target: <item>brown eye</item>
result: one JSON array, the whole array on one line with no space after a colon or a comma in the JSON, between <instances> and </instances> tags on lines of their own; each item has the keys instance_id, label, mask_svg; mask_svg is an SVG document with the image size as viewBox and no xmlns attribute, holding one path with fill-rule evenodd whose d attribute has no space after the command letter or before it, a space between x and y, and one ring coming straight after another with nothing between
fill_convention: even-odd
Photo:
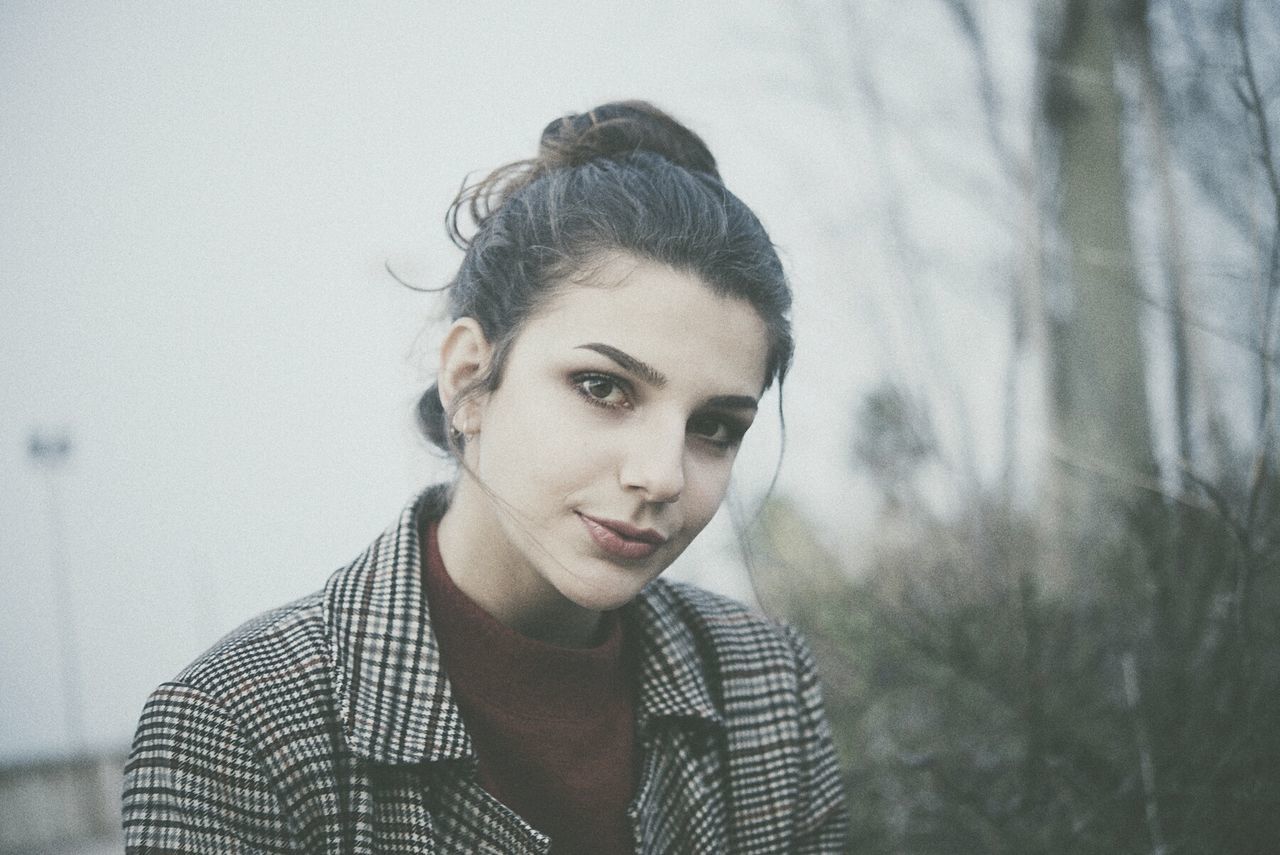
<instances>
[{"instance_id":1,"label":"brown eye","mask_svg":"<svg viewBox=\"0 0 1280 855\"><path fill-rule=\"evenodd\" d=\"M699 416L691 419L688 424L690 431L698 435L715 440L724 440L729 438L723 422L712 417Z\"/></svg>"},{"instance_id":2,"label":"brown eye","mask_svg":"<svg viewBox=\"0 0 1280 855\"><path fill-rule=\"evenodd\" d=\"M582 374L573 378L573 388L588 402L597 406L613 408L629 408L630 404L623 383L616 378L603 374Z\"/></svg>"},{"instance_id":3,"label":"brown eye","mask_svg":"<svg viewBox=\"0 0 1280 855\"><path fill-rule=\"evenodd\" d=\"M599 400L607 400L615 388L613 382L603 378L593 378L584 382L584 388L590 396Z\"/></svg>"},{"instance_id":4,"label":"brown eye","mask_svg":"<svg viewBox=\"0 0 1280 855\"><path fill-rule=\"evenodd\" d=\"M727 448L735 446L741 441L746 431L746 426L741 424L734 420L715 415L695 415L689 421L687 425L689 432L718 447Z\"/></svg>"}]
</instances>

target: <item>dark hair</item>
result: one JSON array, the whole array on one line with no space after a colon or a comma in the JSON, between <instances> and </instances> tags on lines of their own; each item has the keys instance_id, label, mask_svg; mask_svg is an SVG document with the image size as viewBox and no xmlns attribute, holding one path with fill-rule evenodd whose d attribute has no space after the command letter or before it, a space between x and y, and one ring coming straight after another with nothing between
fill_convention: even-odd
<instances>
[{"instance_id":1,"label":"dark hair","mask_svg":"<svg viewBox=\"0 0 1280 855\"><path fill-rule=\"evenodd\" d=\"M502 166L477 183L463 187L445 217L451 239L466 252L459 270L448 288L450 318L473 317L495 349L488 370L459 395L459 399L499 387L507 352L526 320L573 279L617 255L628 255L696 275L716 294L747 300L763 318L771 338L765 386L784 380L794 349L788 317L792 298L779 258L763 226L747 206L722 184L713 155L697 135L646 101L623 101L554 120L542 131L538 157ZM418 401L418 418L424 434L441 449L456 454L460 439L453 435L435 383ZM474 225L474 234L466 239L459 222L465 213Z\"/></svg>"}]
</instances>

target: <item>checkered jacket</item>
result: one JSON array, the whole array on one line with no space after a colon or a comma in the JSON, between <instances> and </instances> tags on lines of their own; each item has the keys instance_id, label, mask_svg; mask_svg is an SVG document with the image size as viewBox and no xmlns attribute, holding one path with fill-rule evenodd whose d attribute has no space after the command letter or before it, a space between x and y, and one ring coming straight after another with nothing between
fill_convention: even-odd
<instances>
[{"instance_id":1,"label":"checkered jacket","mask_svg":"<svg viewBox=\"0 0 1280 855\"><path fill-rule=\"evenodd\" d=\"M475 758L428 622L421 581L420 524L444 511L444 490L428 490L354 562L333 574L322 591L261 616L242 626L153 693L144 707L125 775L123 824L130 853L546 853L552 842L490 796L477 783ZM657 580L625 609L640 650L636 718L640 775L629 813L637 853L800 853L841 851L846 813L833 747L810 652L794 630L765 621L732 602L692 587Z\"/></svg>"}]
</instances>

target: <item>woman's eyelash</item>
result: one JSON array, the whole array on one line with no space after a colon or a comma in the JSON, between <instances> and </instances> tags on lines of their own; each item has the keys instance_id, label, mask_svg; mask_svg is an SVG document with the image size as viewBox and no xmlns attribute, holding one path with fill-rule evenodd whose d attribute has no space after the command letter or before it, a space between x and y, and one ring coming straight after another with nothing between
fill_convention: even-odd
<instances>
[{"instance_id":1,"label":"woman's eyelash","mask_svg":"<svg viewBox=\"0 0 1280 855\"><path fill-rule=\"evenodd\" d=\"M573 375L571 379L571 385L575 392L592 405L610 409L630 407L629 392L625 381L613 375L597 372L586 372ZM615 391L623 394L624 400L612 403L607 400ZM595 394L603 389L608 390L606 395Z\"/></svg>"},{"instance_id":2,"label":"woman's eyelash","mask_svg":"<svg viewBox=\"0 0 1280 855\"><path fill-rule=\"evenodd\" d=\"M624 379L608 373L593 371L573 374L570 378L570 387L589 404L605 409L630 409L633 405L630 384ZM689 430L700 439L718 448L726 449L738 446L751 424L734 417L711 413L693 415L688 424ZM616 395L620 396L619 400L610 401Z\"/></svg>"},{"instance_id":3,"label":"woman's eyelash","mask_svg":"<svg viewBox=\"0 0 1280 855\"><path fill-rule=\"evenodd\" d=\"M699 432L698 436L718 447L727 448L736 446L740 443L748 429L749 425L737 419L710 414L694 417L690 422L690 427L695 429L711 427L711 431ZM719 433L722 428L725 435L718 437L714 436Z\"/></svg>"}]
</instances>

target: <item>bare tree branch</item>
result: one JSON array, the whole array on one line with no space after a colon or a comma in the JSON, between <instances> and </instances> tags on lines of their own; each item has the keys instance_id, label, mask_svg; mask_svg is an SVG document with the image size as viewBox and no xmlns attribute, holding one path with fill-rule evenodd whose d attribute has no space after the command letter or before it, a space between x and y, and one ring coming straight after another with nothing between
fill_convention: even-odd
<instances>
[{"instance_id":1,"label":"bare tree branch","mask_svg":"<svg viewBox=\"0 0 1280 855\"><path fill-rule=\"evenodd\" d=\"M1258 424L1259 447L1254 460L1246 524L1251 529L1257 513L1263 485L1270 469L1270 449L1274 442L1275 424L1272 366L1274 356L1271 341L1280 286L1280 175L1272 148L1270 120L1260 88L1246 28L1244 0L1236 0L1234 26L1242 57L1243 73L1247 96L1240 95L1245 108L1257 121L1259 140L1259 154L1272 196L1274 223L1261 320L1259 366L1261 385L1261 397Z\"/></svg>"}]
</instances>

